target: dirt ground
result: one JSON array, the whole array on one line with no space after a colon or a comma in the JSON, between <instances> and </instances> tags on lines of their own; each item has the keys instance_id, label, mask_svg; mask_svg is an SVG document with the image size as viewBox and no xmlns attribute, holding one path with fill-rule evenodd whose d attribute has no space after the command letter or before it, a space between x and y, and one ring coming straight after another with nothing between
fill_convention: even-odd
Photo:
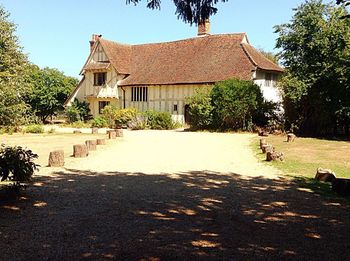
<instances>
[{"instance_id":1,"label":"dirt ground","mask_svg":"<svg viewBox=\"0 0 350 261\"><path fill-rule=\"evenodd\" d=\"M350 236L349 201L342 199L326 198L298 185L296 181L280 178L277 170L258 161L249 148L249 144L254 135L244 134L190 133L175 131L135 131L125 133L125 137L108 141L107 145L99 147L85 159L74 159L68 155L72 144L68 144L65 168L42 168L32 184L18 201L0 200L0 260L106 260L110 259L123 260L245 260L268 259L329 260L348 259L350 252ZM79 142L78 137L62 135L68 139L63 142L63 138L51 136L43 144L51 148L57 139L62 143ZM32 140L33 151L39 144Z\"/></svg>"}]
</instances>

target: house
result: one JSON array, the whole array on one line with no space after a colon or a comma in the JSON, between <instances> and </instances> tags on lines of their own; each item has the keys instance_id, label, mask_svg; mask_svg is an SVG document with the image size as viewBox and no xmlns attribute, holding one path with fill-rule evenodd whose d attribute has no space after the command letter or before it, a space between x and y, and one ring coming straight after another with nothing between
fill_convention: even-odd
<instances>
[{"instance_id":1,"label":"house","mask_svg":"<svg viewBox=\"0 0 350 261\"><path fill-rule=\"evenodd\" d=\"M279 96L275 84L278 77L284 70L266 58L261 53L251 46L245 33L210 35L208 31L209 23L198 26L198 37L169 42L132 45L123 44L107 40L98 35L93 35L90 44L90 53L87 60L80 73L83 77L66 102L66 107L70 105L75 98L89 102L92 115L97 117L106 105L112 104L122 108L136 108L141 111L150 109L160 111L167 111L171 113L174 120L183 122L187 119L188 107L186 103L186 97L193 95L196 89L211 86L217 82L231 78L237 78L245 80L252 80L261 87L265 99L273 101L279 101Z\"/></svg>"}]
</instances>

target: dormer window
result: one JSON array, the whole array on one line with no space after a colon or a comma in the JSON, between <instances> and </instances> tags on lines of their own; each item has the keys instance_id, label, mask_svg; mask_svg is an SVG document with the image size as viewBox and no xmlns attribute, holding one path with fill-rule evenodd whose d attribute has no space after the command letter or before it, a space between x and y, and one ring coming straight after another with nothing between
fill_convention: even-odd
<instances>
[{"instance_id":1,"label":"dormer window","mask_svg":"<svg viewBox=\"0 0 350 261\"><path fill-rule=\"evenodd\" d=\"M97 73L94 73L94 86L101 86L105 84L106 83L107 73L105 72L101 72Z\"/></svg>"}]
</instances>

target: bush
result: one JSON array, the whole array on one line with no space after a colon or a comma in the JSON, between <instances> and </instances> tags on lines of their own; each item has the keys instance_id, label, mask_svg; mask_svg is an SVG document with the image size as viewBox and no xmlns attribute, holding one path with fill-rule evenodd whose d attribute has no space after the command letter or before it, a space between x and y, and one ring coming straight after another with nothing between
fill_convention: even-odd
<instances>
[{"instance_id":1,"label":"bush","mask_svg":"<svg viewBox=\"0 0 350 261\"><path fill-rule=\"evenodd\" d=\"M139 113L139 114L135 116L132 120L128 122L128 127L132 129L133 130L143 130L149 128L147 116L146 117L145 113Z\"/></svg>"},{"instance_id":2,"label":"bush","mask_svg":"<svg viewBox=\"0 0 350 261\"><path fill-rule=\"evenodd\" d=\"M174 124L173 123L171 116L172 115L168 112L161 112L149 110L144 113L147 118L147 123L150 129L156 129L160 130L173 129Z\"/></svg>"},{"instance_id":3,"label":"bush","mask_svg":"<svg viewBox=\"0 0 350 261\"><path fill-rule=\"evenodd\" d=\"M22 133L44 133L44 127L42 125L36 124L31 124L33 125L29 125L25 127L22 131L24 132Z\"/></svg>"},{"instance_id":4,"label":"bush","mask_svg":"<svg viewBox=\"0 0 350 261\"><path fill-rule=\"evenodd\" d=\"M263 101L263 96L259 87L251 81L246 81L233 79L217 83L214 86L211 93L211 97L214 108L213 112L214 126L218 128L239 130L238 129L248 130L247 126L252 126L252 117L258 108L259 102Z\"/></svg>"},{"instance_id":5,"label":"bush","mask_svg":"<svg viewBox=\"0 0 350 261\"><path fill-rule=\"evenodd\" d=\"M77 121L85 121L91 118L90 112L89 103L88 103L84 101L80 101L77 99L75 99L71 106L67 107L65 110L66 115L70 123Z\"/></svg>"},{"instance_id":6,"label":"bush","mask_svg":"<svg viewBox=\"0 0 350 261\"><path fill-rule=\"evenodd\" d=\"M76 128L90 128L91 125L90 124L83 121L79 121L81 120L74 122L68 125L69 127Z\"/></svg>"},{"instance_id":7,"label":"bush","mask_svg":"<svg viewBox=\"0 0 350 261\"><path fill-rule=\"evenodd\" d=\"M99 116L97 117L92 120L91 121L91 127L103 128L108 127L108 123L106 119L103 117Z\"/></svg>"},{"instance_id":8,"label":"bush","mask_svg":"<svg viewBox=\"0 0 350 261\"><path fill-rule=\"evenodd\" d=\"M107 123L110 128L114 128L115 122L116 114L118 110L118 108L116 106L112 105L106 105L102 111L103 117L107 122Z\"/></svg>"},{"instance_id":9,"label":"bush","mask_svg":"<svg viewBox=\"0 0 350 261\"><path fill-rule=\"evenodd\" d=\"M187 101L189 105L190 113L190 125L195 128L199 129L203 129L207 128L211 126L213 121L213 106L211 102L211 93L209 89L197 89L194 95L194 96L187 98Z\"/></svg>"},{"instance_id":10,"label":"bush","mask_svg":"<svg viewBox=\"0 0 350 261\"><path fill-rule=\"evenodd\" d=\"M19 146L5 146L3 143L0 148L0 173L1 181L7 180L14 181L18 186L22 182L30 181L32 175L39 165L36 164L32 161L38 157L38 155L33 153L31 150L24 149Z\"/></svg>"},{"instance_id":11,"label":"bush","mask_svg":"<svg viewBox=\"0 0 350 261\"><path fill-rule=\"evenodd\" d=\"M115 114L114 117L115 115L114 121L115 119L115 124L123 125L126 124L132 120L137 116L137 110L134 108L128 108L126 109L120 109L116 110Z\"/></svg>"}]
</instances>

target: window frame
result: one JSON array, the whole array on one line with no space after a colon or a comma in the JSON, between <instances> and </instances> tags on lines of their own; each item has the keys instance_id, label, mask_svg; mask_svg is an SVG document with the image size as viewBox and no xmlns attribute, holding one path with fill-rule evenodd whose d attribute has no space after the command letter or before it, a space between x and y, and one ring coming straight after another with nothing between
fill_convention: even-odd
<instances>
[{"instance_id":1,"label":"window frame","mask_svg":"<svg viewBox=\"0 0 350 261\"><path fill-rule=\"evenodd\" d=\"M131 102L148 102L148 87L142 86L137 87L137 86L135 87L131 87Z\"/></svg>"},{"instance_id":2,"label":"window frame","mask_svg":"<svg viewBox=\"0 0 350 261\"><path fill-rule=\"evenodd\" d=\"M98 101L98 108L99 114L102 114L102 110L107 106L110 105L110 101L104 100L100 101ZM101 104L104 104L102 107Z\"/></svg>"},{"instance_id":3,"label":"window frame","mask_svg":"<svg viewBox=\"0 0 350 261\"><path fill-rule=\"evenodd\" d=\"M94 80L93 85L96 86L104 86L102 85L106 84L107 78L107 72L95 72L94 75ZM100 78L100 76L102 76L103 74L103 77Z\"/></svg>"}]
</instances>

